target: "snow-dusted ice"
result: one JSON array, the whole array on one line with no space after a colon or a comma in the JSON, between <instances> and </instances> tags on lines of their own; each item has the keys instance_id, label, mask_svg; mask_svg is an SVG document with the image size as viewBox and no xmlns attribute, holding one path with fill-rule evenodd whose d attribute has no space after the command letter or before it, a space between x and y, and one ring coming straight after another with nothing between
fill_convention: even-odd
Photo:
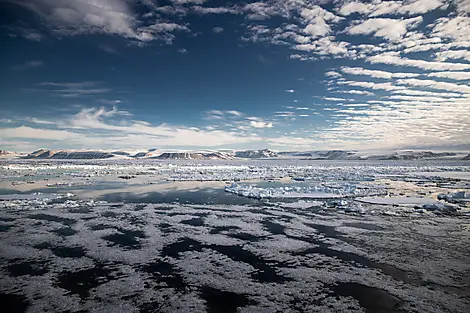
<instances>
[{"instance_id":1,"label":"snow-dusted ice","mask_svg":"<svg viewBox=\"0 0 470 313\"><path fill-rule=\"evenodd\" d=\"M470 169L466 164L397 162L391 163L332 163L276 161L126 161L83 161L63 162L0 162L0 301L6 301L26 312L384 312L464 312L470 305L468 276L470 208L468 182L462 173L458 178L421 174L440 172L467 173Z\"/></svg>"}]
</instances>

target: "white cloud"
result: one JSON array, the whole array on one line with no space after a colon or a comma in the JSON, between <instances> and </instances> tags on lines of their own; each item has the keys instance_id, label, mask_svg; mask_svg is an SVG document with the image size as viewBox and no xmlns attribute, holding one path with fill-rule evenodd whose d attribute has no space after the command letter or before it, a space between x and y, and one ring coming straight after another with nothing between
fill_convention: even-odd
<instances>
[{"instance_id":1,"label":"white cloud","mask_svg":"<svg viewBox=\"0 0 470 313\"><path fill-rule=\"evenodd\" d=\"M218 34L224 32L224 28L220 27L215 27L211 30L215 33Z\"/></svg>"},{"instance_id":2,"label":"white cloud","mask_svg":"<svg viewBox=\"0 0 470 313\"><path fill-rule=\"evenodd\" d=\"M339 73L335 71L329 71L325 73L325 76L333 78L339 78L343 76Z\"/></svg>"},{"instance_id":3,"label":"white cloud","mask_svg":"<svg viewBox=\"0 0 470 313\"><path fill-rule=\"evenodd\" d=\"M432 34L437 37L444 38L448 38L458 42L470 42L470 33L468 30L470 26L470 17L466 16L457 16L455 17L447 17L438 19L435 24L432 30Z\"/></svg>"},{"instance_id":4,"label":"white cloud","mask_svg":"<svg viewBox=\"0 0 470 313\"><path fill-rule=\"evenodd\" d=\"M346 85L350 86L366 88L366 89L379 90L383 90L390 91L404 89L406 88L401 86L396 86L388 82L384 83L365 82L361 81L339 81L338 84L341 85Z\"/></svg>"},{"instance_id":5,"label":"white cloud","mask_svg":"<svg viewBox=\"0 0 470 313\"><path fill-rule=\"evenodd\" d=\"M203 4L208 0L170 0L172 3L177 4L183 5L188 4L195 4L199 5Z\"/></svg>"},{"instance_id":6,"label":"white cloud","mask_svg":"<svg viewBox=\"0 0 470 313\"><path fill-rule=\"evenodd\" d=\"M340 22L341 18L328 11L319 6L315 6L315 5L310 8L306 8L301 11L300 16L308 23L303 30L304 33L309 35L314 38L328 35L331 31L331 27L329 26L327 22L331 22L335 23Z\"/></svg>"},{"instance_id":7,"label":"white cloud","mask_svg":"<svg viewBox=\"0 0 470 313\"><path fill-rule=\"evenodd\" d=\"M436 73L431 73L426 76L430 77L434 77L445 78L456 80L470 80L470 72L434 72Z\"/></svg>"},{"instance_id":8,"label":"white cloud","mask_svg":"<svg viewBox=\"0 0 470 313\"><path fill-rule=\"evenodd\" d=\"M404 2L400 1L379 1L381 0L370 3L366 3L355 1L346 3L341 6L338 11L340 15L347 16L356 13L372 16L391 15L397 14L406 15L422 14L446 6L445 2L440 0L413 0Z\"/></svg>"},{"instance_id":9,"label":"white cloud","mask_svg":"<svg viewBox=\"0 0 470 313\"><path fill-rule=\"evenodd\" d=\"M125 0L98 0L88 1L48 0L38 0L34 1L20 0L9 0L30 10L40 16L52 33L71 36L77 35L98 34L118 35L133 40L144 42L149 42L155 40L163 40L170 44L172 39L169 34L174 31L189 30L186 26L162 22L157 22L151 25L146 26L142 26L142 22L136 19L137 14L133 11L129 1Z\"/></svg>"},{"instance_id":10,"label":"white cloud","mask_svg":"<svg viewBox=\"0 0 470 313\"><path fill-rule=\"evenodd\" d=\"M199 14L239 14L241 13L239 9L235 8L227 7L210 7L194 6L190 8L195 12Z\"/></svg>"},{"instance_id":11,"label":"white cloud","mask_svg":"<svg viewBox=\"0 0 470 313\"><path fill-rule=\"evenodd\" d=\"M255 128L271 128L273 127L273 123L269 123L260 121L250 121L250 125Z\"/></svg>"},{"instance_id":12,"label":"white cloud","mask_svg":"<svg viewBox=\"0 0 470 313\"><path fill-rule=\"evenodd\" d=\"M145 121L129 121L129 112L114 108L110 110L103 108L89 108L82 110L77 114L64 119L56 119L47 123L50 128L35 128L27 126L23 126L12 128L1 128L2 138L9 140L21 139L42 140L47 146L47 143L56 145L59 141L63 145L71 145L75 148L122 148L126 144L133 147L149 146L172 147L212 147L235 144L247 143L262 140L256 135L231 132L218 130L204 131L194 127L172 126L164 124L154 126ZM263 125L256 123L253 127L272 127L269 122Z\"/></svg>"},{"instance_id":13,"label":"white cloud","mask_svg":"<svg viewBox=\"0 0 470 313\"><path fill-rule=\"evenodd\" d=\"M409 79L401 79L396 82L402 85L407 85L435 89L447 91L452 92L457 92L470 94L470 85L461 85L452 83L444 82L440 82L432 80Z\"/></svg>"},{"instance_id":14,"label":"white cloud","mask_svg":"<svg viewBox=\"0 0 470 313\"><path fill-rule=\"evenodd\" d=\"M362 68L356 67L342 67L341 70L345 73L353 75L363 75L372 77L377 78L389 79L396 78L400 78L415 77L420 76L420 74L412 73L395 73L377 70L370 70Z\"/></svg>"},{"instance_id":15,"label":"white cloud","mask_svg":"<svg viewBox=\"0 0 470 313\"><path fill-rule=\"evenodd\" d=\"M338 93L352 94L359 95L367 95L369 96L374 95L374 94L368 91L358 90L337 90L333 92Z\"/></svg>"},{"instance_id":16,"label":"white cloud","mask_svg":"<svg viewBox=\"0 0 470 313\"><path fill-rule=\"evenodd\" d=\"M291 89L286 90L287 93L295 93L295 90Z\"/></svg>"},{"instance_id":17,"label":"white cloud","mask_svg":"<svg viewBox=\"0 0 470 313\"><path fill-rule=\"evenodd\" d=\"M436 54L436 59L440 61L445 61L449 59L463 59L467 61L470 61L470 51L468 50L446 50L448 51L444 51L438 52ZM469 47L470 49L470 44Z\"/></svg>"},{"instance_id":18,"label":"white cloud","mask_svg":"<svg viewBox=\"0 0 470 313\"><path fill-rule=\"evenodd\" d=\"M377 37L382 37L388 40L392 41L396 41L401 39L406 34L408 30L414 28L423 21L423 17L414 17L416 18L404 19L400 20L387 18L377 18L369 19L364 21L359 24L351 26L346 29L346 32L351 35L368 35L372 34Z\"/></svg>"},{"instance_id":19,"label":"white cloud","mask_svg":"<svg viewBox=\"0 0 470 313\"><path fill-rule=\"evenodd\" d=\"M22 138L42 140L52 140L54 141L69 140L73 138L77 138L79 135L69 131L61 130L44 129L28 127L29 126L19 126L21 127L9 128L5 128L1 129L3 139L11 139L9 138L17 139Z\"/></svg>"},{"instance_id":20,"label":"white cloud","mask_svg":"<svg viewBox=\"0 0 470 313\"><path fill-rule=\"evenodd\" d=\"M394 65L420 68L425 70L438 71L448 70L451 71L456 71L470 69L470 64L458 63L449 63L443 62L429 61L414 59L402 58L394 54L389 53L385 54L381 54L373 56L368 57L366 60L371 63L374 64L378 63Z\"/></svg>"}]
</instances>

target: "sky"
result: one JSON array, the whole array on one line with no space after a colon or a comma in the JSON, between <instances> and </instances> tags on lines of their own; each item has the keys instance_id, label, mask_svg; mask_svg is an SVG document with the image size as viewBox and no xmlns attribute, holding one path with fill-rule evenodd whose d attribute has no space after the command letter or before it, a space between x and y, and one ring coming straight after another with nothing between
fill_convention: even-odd
<instances>
[{"instance_id":1,"label":"sky","mask_svg":"<svg viewBox=\"0 0 470 313\"><path fill-rule=\"evenodd\" d=\"M238 1L202 0L0 0L0 149L27 152L40 148L61 149L170 149L193 150L228 149L319 150L333 149L359 150L380 149L470 149L470 0L404 0L400 1L300 0Z\"/></svg>"}]
</instances>

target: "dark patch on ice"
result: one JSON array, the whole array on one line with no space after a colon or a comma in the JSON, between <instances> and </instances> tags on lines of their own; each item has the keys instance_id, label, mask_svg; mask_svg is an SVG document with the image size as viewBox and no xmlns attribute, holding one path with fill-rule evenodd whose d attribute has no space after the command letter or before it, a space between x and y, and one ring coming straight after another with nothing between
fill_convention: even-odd
<instances>
[{"instance_id":1,"label":"dark patch on ice","mask_svg":"<svg viewBox=\"0 0 470 313\"><path fill-rule=\"evenodd\" d=\"M226 232L232 230L236 230L241 229L237 226L232 225L229 225L225 226L219 226L211 227L210 234L218 234L224 232Z\"/></svg>"},{"instance_id":2,"label":"dark patch on ice","mask_svg":"<svg viewBox=\"0 0 470 313\"><path fill-rule=\"evenodd\" d=\"M202 251L203 246L204 245L199 242L189 238L185 237L186 238L182 238L180 241L173 243L169 244L163 247L162 252L162 256L167 256L175 258L180 258L180 253L183 253L187 251Z\"/></svg>"},{"instance_id":3,"label":"dark patch on ice","mask_svg":"<svg viewBox=\"0 0 470 313\"><path fill-rule=\"evenodd\" d=\"M380 269L383 273L394 278L395 279L410 284L415 285L419 285L420 281L410 277L406 271L402 270L390 265L375 262L367 258L350 252L346 252L333 249L331 249L329 245L324 243L320 241L316 241L317 247L309 248L297 252L293 252L294 255L299 255L318 254L333 258L336 258L342 261L351 262L370 268Z\"/></svg>"},{"instance_id":4,"label":"dark patch on ice","mask_svg":"<svg viewBox=\"0 0 470 313\"><path fill-rule=\"evenodd\" d=\"M170 224L166 223L161 223L157 225L159 227L160 231L162 231L164 233L171 233L173 232L172 228L174 227Z\"/></svg>"},{"instance_id":5,"label":"dark patch on ice","mask_svg":"<svg viewBox=\"0 0 470 313\"><path fill-rule=\"evenodd\" d=\"M168 287L178 289L185 289L186 285L182 277L175 268L172 264L162 261L158 260L156 261L142 266L142 270L152 275L159 287Z\"/></svg>"},{"instance_id":6,"label":"dark patch on ice","mask_svg":"<svg viewBox=\"0 0 470 313\"><path fill-rule=\"evenodd\" d=\"M52 247L50 243L46 242L44 242L37 244L33 245L34 248L42 250L45 249L50 249Z\"/></svg>"},{"instance_id":7,"label":"dark patch on ice","mask_svg":"<svg viewBox=\"0 0 470 313\"><path fill-rule=\"evenodd\" d=\"M150 302L139 305L139 313L153 313L160 312L162 306L163 305L156 301L152 302Z\"/></svg>"},{"instance_id":8,"label":"dark patch on ice","mask_svg":"<svg viewBox=\"0 0 470 313\"><path fill-rule=\"evenodd\" d=\"M58 234L60 236L71 236L77 233L78 232L69 227L64 227L66 228L62 228L54 230L54 233Z\"/></svg>"},{"instance_id":9,"label":"dark patch on ice","mask_svg":"<svg viewBox=\"0 0 470 313\"><path fill-rule=\"evenodd\" d=\"M362 229L376 231L381 231L386 229L383 227L369 223L366 223L358 222L356 223L345 223L341 226L343 226Z\"/></svg>"},{"instance_id":10,"label":"dark patch on ice","mask_svg":"<svg viewBox=\"0 0 470 313\"><path fill-rule=\"evenodd\" d=\"M67 226L71 225L76 223L76 220L68 218L65 218L47 214L33 214L35 215L30 215L29 218L39 220L43 220L53 222L61 223Z\"/></svg>"},{"instance_id":11,"label":"dark patch on ice","mask_svg":"<svg viewBox=\"0 0 470 313\"><path fill-rule=\"evenodd\" d=\"M63 272L58 275L57 280L57 286L66 290L71 294L77 294L80 298L85 299L89 296L90 290L104 283L108 282L113 279L112 274L114 271L103 265L99 264L95 267L90 269L82 270L71 272Z\"/></svg>"},{"instance_id":12,"label":"dark patch on ice","mask_svg":"<svg viewBox=\"0 0 470 313\"><path fill-rule=\"evenodd\" d=\"M11 217L0 217L0 221L5 222L12 222L16 220L15 218Z\"/></svg>"},{"instance_id":13,"label":"dark patch on ice","mask_svg":"<svg viewBox=\"0 0 470 313\"><path fill-rule=\"evenodd\" d=\"M147 205L145 204L137 204L136 206L135 204L134 211L139 211L144 210Z\"/></svg>"},{"instance_id":14,"label":"dark patch on ice","mask_svg":"<svg viewBox=\"0 0 470 313\"><path fill-rule=\"evenodd\" d=\"M101 213L101 216L108 218L117 218L118 216L118 214L114 212L108 211L104 211L106 212Z\"/></svg>"},{"instance_id":15,"label":"dark patch on ice","mask_svg":"<svg viewBox=\"0 0 470 313\"><path fill-rule=\"evenodd\" d=\"M281 265L276 261L268 261L258 256L250 251L244 249L240 246L227 246L211 244L204 244L189 238L184 238L179 241L165 246L162 250L162 255L163 257L167 256L175 258L179 258L182 256L179 254L188 251L201 251L205 248L214 250L226 256L234 261L247 263L257 270L252 273L253 278L261 282L284 282L292 280L277 273L275 268Z\"/></svg>"},{"instance_id":16,"label":"dark patch on ice","mask_svg":"<svg viewBox=\"0 0 470 313\"><path fill-rule=\"evenodd\" d=\"M262 221L262 224L271 234L276 235L284 235L285 233L285 226L275 223L268 219L266 219Z\"/></svg>"},{"instance_id":17,"label":"dark patch on ice","mask_svg":"<svg viewBox=\"0 0 470 313\"><path fill-rule=\"evenodd\" d=\"M276 216L276 217L278 216L269 212L265 209L261 209L255 208L253 209L249 209L248 211L252 213L265 215L272 216Z\"/></svg>"},{"instance_id":18,"label":"dark patch on ice","mask_svg":"<svg viewBox=\"0 0 470 313\"><path fill-rule=\"evenodd\" d=\"M113 229L116 227L112 225L100 224L97 224L89 226L90 229L94 231L96 231L108 229Z\"/></svg>"},{"instance_id":19,"label":"dark patch on ice","mask_svg":"<svg viewBox=\"0 0 470 313\"><path fill-rule=\"evenodd\" d=\"M16 294L12 294L0 292L0 309L1 307L3 312L14 313L21 313L26 312L26 311L30 304L28 300L27 300L25 296Z\"/></svg>"},{"instance_id":20,"label":"dark patch on ice","mask_svg":"<svg viewBox=\"0 0 470 313\"><path fill-rule=\"evenodd\" d=\"M326 237L338 239L344 239L344 234L336 230L335 227L326 225L317 224L309 223L305 223L305 225L310 227L313 228Z\"/></svg>"},{"instance_id":21,"label":"dark patch on ice","mask_svg":"<svg viewBox=\"0 0 470 313\"><path fill-rule=\"evenodd\" d=\"M71 213L85 214L92 213L93 211L92 209L85 207L81 207L77 208L71 208L67 210Z\"/></svg>"},{"instance_id":22,"label":"dark patch on ice","mask_svg":"<svg viewBox=\"0 0 470 313\"><path fill-rule=\"evenodd\" d=\"M204 226L204 220L201 218L194 218L190 219L181 221L182 224L184 224L198 227L203 226Z\"/></svg>"},{"instance_id":23,"label":"dark patch on ice","mask_svg":"<svg viewBox=\"0 0 470 313\"><path fill-rule=\"evenodd\" d=\"M234 205L246 205L259 203L259 200L245 197L240 197L226 192L222 189L206 188L202 188L192 192L188 192L187 190L164 192L149 192L144 195L132 193L133 192L118 192L105 194L97 199L109 202L143 203L175 203L200 205L211 204Z\"/></svg>"},{"instance_id":24,"label":"dark patch on ice","mask_svg":"<svg viewBox=\"0 0 470 313\"><path fill-rule=\"evenodd\" d=\"M366 313L387 313L398 312L401 300L383 290L356 283L346 282L348 283L338 283L334 286L330 286L330 290L337 296L347 297L351 297L357 300L363 309L364 307Z\"/></svg>"},{"instance_id":25,"label":"dark patch on ice","mask_svg":"<svg viewBox=\"0 0 470 313\"><path fill-rule=\"evenodd\" d=\"M57 246L59 247L55 247L51 248L51 250L56 256L61 257L74 258L78 258L82 257L86 255L86 250L82 247L73 247Z\"/></svg>"},{"instance_id":26,"label":"dark patch on ice","mask_svg":"<svg viewBox=\"0 0 470 313\"><path fill-rule=\"evenodd\" d=\"M13 227L10 225L0 224L0 232L6 232L11 228Z\"/></svg>"},{"instance_id":27,"label":"dark patch on ice","mask_svg":"<svg viewBox=\"0 0 470 313\"><path fill-rule=\"evenodd\" d=\"M278 267L280 264L276 261L268 261L258 256L250 251L246 250L239 246L232 246L210 245L206 247L225 255L231 259L238 262L243 262L251 265L251 266L257 270L251 274L252 278L257 280L261 282L275 282L279 283L282 282L291 281L292 279L279 274L276 272L275 267Z\"/></svg>"},{"instance_id":28,"label":"dark patch on ice","mask_svg":"<svg viewBox=\"0 0 470 313\"><path fill-rule=\"evenodd\" d=\"M254 301L249 299L246 294L239 294L227 291L220 290L210 287L206 286L206 287L201 288L201 297L206 301L207 311L209 313L236 313L240 307L244 307L255 303Z\"/></svg>"},{"instance_id":29,"label":"dark patch on ice","mask_svg":"<svg viewBox=\"0 0 470 313\"><path fill-rule=\"evenodd\" d=\"M250 242L256 242L260 240L266 236L256 236L248 233L240 232L238 233L233 233L227 234L227 236L238 239Z\"/></svg>"},{"instance_id":30,"label":"dark patch on ice","mask_svg":"<svg viewBox=\"0 0 470 313\"><path fill-rule=\"evenodd\" d=\"M27 275L35 276L39 276L44 274L48 272L47 261L40 261L42 262L34 261L27 261L13 260L13 262L8 264L6 268L11 276L15 277Z\"/></svg>"},{"instance_id":31,"label":"dark patch on ice","mask_svg":"<svg viewBox=\"0 0 470 313\"><path fill-rule=\"evenodd\" d=\"M113 243L112 245L118 245L124 248L139 249L141 245L138 239L146 238L145 233L139 230L128 230L116 227L115 227L120 233L115 234L111 234L103 237L102 238Z\"/></svg>"}]
</instances>

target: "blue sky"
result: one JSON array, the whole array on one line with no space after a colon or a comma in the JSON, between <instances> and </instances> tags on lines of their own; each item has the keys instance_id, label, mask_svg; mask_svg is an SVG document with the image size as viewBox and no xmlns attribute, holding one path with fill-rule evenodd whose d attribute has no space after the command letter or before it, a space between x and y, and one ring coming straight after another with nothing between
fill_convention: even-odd
<instances>
[{"instance_id":1,"label":"blue sky","mask_svg":"<svg viewBox=\"0 0 470 313\"><path fill-rule=\"evenodd\" d=\"M311 0L232 1L202 0L75 0L0 0L0 34L2 45L0 63L0 148L15 151L29 151L37 148L124 149L162 148L167 149L271 148L276 150L445 148L446 149L470 148L470 0L418 0L391 1Z\"/></svg>"}]
</instances>

